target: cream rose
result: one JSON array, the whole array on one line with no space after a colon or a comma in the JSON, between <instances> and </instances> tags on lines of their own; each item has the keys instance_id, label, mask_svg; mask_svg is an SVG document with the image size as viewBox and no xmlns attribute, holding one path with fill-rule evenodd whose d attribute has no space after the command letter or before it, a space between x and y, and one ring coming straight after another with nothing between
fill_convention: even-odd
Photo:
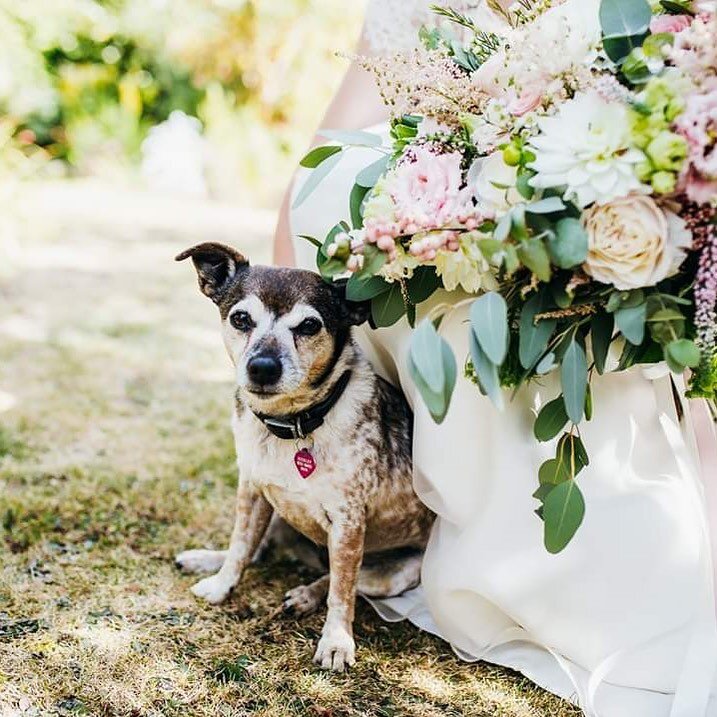
<instances>
[{"instance_id":1,"label":"cream rose","mask_svg":"<svg viewBox=\"0 0 717 717\"><path fill-rule=\"evenodd\" d=\"M583 266L586 273L597 281L612 285L621 290L627 290L654 285L676 272L685 257L685 250L691 246L692 237L683 220L672 213L663 211L650 197L642 195L630 195L602 205L595 205L583 213L583 224L588 234L589 242L588 257Z\"/></svg>"}]
</instances>

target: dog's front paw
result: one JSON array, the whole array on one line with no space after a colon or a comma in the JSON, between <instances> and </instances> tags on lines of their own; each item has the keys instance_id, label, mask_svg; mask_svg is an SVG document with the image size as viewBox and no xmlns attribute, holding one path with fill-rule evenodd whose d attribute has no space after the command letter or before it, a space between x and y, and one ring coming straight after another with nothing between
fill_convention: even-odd
<instances>
[{"instance_id":1,"label":"dog's front paw","mask_svg":"<svg viewBox=\"0 0 717 717\"><path fill-rule=\"evenodd\" d=\"M325 632L319 641L313 662L320 665L322 669L329 669L340 672L355 664L355 643L353 638L344 628L336 627Z\"/></svg>"},{"instance_id":2,"label":"dog's front paw","mask_svg":"<svg viewBox=\"0 0 717 717\"><path fill-rule=\"evenodd\" d=\"M192 586L191 590L194 595L212 604L218 604L224 601L229 595L235 585L234 581L228 580L219 573L210 577L204 579Z\"/></svg>"},{"instance_id":3,"label":"dog's front paw","mask_svg":"<svg viewBox=\"0 0 717 717\"><path fill-rule=\"evenodd\" d=\"M198 549L183 551L175 557L175 566L186 573L215 573L222 567L226 555L226 551Z\"/></svg>"}]
</instances>

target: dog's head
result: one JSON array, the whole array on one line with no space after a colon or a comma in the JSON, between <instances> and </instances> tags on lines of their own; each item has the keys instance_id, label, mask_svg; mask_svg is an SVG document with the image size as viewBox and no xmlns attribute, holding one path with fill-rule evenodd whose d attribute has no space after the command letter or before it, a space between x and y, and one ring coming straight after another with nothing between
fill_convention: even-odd
<instances>
[{"instance_id":1,"label":"dog's head","mask_svg":"<svg viewBox=\"0 0 717 717\"><path fill-rule=\"evenodd\" d=\"M260 266L254 267L234 248L215 243L205 243L190 248L176 257L178 261L191 258L197 271L201 291L215 302L220 311L224 342L235 366L237 383L249 405L256 410L267 411L305 402L321 388L342 360L352 327L368 319L368 305L346 301L342 288L325 283L318 274L308 271Z\"/></svg>"}]
</instances>

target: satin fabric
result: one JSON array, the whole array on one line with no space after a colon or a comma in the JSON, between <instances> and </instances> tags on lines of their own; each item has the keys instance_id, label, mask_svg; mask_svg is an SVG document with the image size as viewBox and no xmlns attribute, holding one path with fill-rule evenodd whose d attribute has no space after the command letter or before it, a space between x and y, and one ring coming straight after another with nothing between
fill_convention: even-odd
<instances>
[{"instance_id":1,"label":"satin fabric","mask_svg":"<svg viewBox=\"0 0 717 717\"><path fill-rule=\"evenodd\" d=\"M538 465L554 454L554 444L538 444L532 434L533 420L541 405L560 394L559 382L553 374L522 388L500 413L460 371L468 351L468 304L460 294L440 292L419 308L419 317L444 315L439 331L450 344L459 362L459 378L447 417L440 426L431 421L405 366L411 331L404 319L392 328L361 332L360 340L378 372L402 387L415 411L414 482L418 495L438 515L425 556L421 587L400 597L372 603L386 620L410 619L419 627L445 638L463 660L483 659L519 670L543 687L581 706L586 715L605 717L686 717L717 716L717 638L711 545L716 515L708 515L703 480L717 482L717 475L704 475L689 409L681 419L676 406L670 376L662 366L604 375L593 382L595 415L580 428L592 462L577 478L587 505L584 523L569 546L559 555L550 555L543 546L541 522L534 513ZM307 234L323 240L332 225L349 216L348 196L357 172L378 157L373 149L349 149L328 178L291 216L293 235ZM295 245L298 266L315 269L315 248L300 238ZM299 176L295 192L306 177Z\"/></svg>"}]
</instances>

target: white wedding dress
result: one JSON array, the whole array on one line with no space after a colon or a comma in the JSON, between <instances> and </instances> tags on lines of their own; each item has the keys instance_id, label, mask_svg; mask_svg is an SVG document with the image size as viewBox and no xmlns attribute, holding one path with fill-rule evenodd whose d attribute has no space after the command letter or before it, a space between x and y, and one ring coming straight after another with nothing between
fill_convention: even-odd
<instances>
[{"instance_id":1,"label":"white wedding dress","mask_svg":"<svg viewBox=\"0 0 717 717\"><path fill-rule=\"evenodd\" d=\"M542 545L542 522L534 515L538 465L554 453L554 446L537 444L531 433L536 407L559 394L558 380L550 376L521 390L501 413L472 384L460 376L446 420L439 427L431 420L408 374L405 361L411 331L404 319L391 328L363 332L361 339L377 370L402 387L415 411L414 470L416 492L438 516L424 560L422 586L397 598L373 602L380 615L389 620L407 619L449 641L458 655L467 660L482 659L519 670L539 685L579 705L587 715L603 717L717 717L717 629L713 562L717 476L714 428L702 402L675 401L670 376L662 366L606 375L594 382L594 418L581 429L592 462L578 477L587 505L585 521L570 545L560 555L550 555ZM357 172L377 158L371 149L352 149L306 202L292 212L292 232L322 238L338 220L349 218L348 195ZM428 0L371 0L367 18L366 37L377 54L412 44L419 25L427 19ZM468 307L444 291L419 308L419 319L432 309L446 313L440 329L460 363L468 353L466 323ZM298 237L295 242L297 265L315 269L315 248ZM685 387L675 378L678 395ZM299 176L295 192L306 175Z\"/></svg>"}]
</instances>

